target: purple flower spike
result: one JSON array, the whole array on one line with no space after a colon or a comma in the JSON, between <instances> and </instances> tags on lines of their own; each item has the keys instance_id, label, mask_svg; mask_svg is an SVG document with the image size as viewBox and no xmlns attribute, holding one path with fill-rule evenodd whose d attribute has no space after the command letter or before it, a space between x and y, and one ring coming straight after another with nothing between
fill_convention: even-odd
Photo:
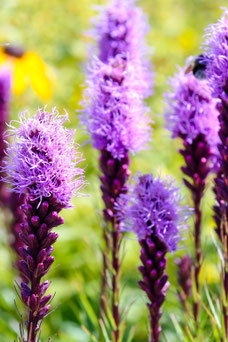
<instances>
[{"instance_id":1,"label":"purple flower spike","mask_svg":"<svg viewBox=\"0 0 228 342\"><path fill-rule=\"evenodd\" d=\"M102 10L98 18L95 22L95 35L98 42L99 53L98 54L100 60L104 63L108 64L110 59L120 56L127 58L137 65L138 70L141 80L144 80L144 94L146 97L152 94L153 77L154 77L148 58L150 53L145 41L145 37L150 29L147 18L139 7L135 6L135 0L113 0L110 5Z\"/></svg>"},{"instance_id":2,"label":"purple flower spike","mask_svg":"<svg viewBox=\"0 0 228 342\"><path fill-rule=\"evenodd\" d=\"M181 238L180 232L186 227L186 220L188 217L188 212L187 207L181 207L180 202L182 198L179 193L179 189L174 186L175 180L168 176L165 180L158 178L153 178L153 175L149 174L147 175L139 176L135 178L135 186L133 183L130 187L127 194L121 195L119 199L116 207L118 210L118 215L121 222L121 230L132 232L136 234L139 240L145 239L149 235L156 229L156 235L164 241L167 246L167 249L172 252L176 250Z\"/></svg>"},{"instance_id":3,"label":"purple flower spike","mask_svg":"<svg viewBox=\"0 0 228 342\"><path fill-rule=\"evenodd\" d=\"M122 194L119 199L116 209L118 212L122 230L133 232L137 235L140 244L142 248L140 258L143 265L139 269L143 279L139 283L140 287L145 291L149 300L147 305L149 309L151 329L151 342L158 342L161 329L159 322L161 315L161 306L165 299L166 291L169 285L166 270L166 258L165 256L168 251L175 251L180 240L182 240L181 231L186 228L186 221L189 215L187 207L181 207L180 202L181 198L176 187L174 185L174 180L168 178L163 181L159 178L154 178L151 174L140 176L135 179L136 184L131 186L128 194Z\"/></svg>"},{"instance_id":4,"label":"purple flower spike","mask_svg":"<svg viewBox=\"0 0 228 342\"><path fill-rule=\"evenodd\" d=\"M214 208L215 215L216 231L221 243L223 251L222 273L222 284L223 282L222 296L223 312L225 332L224 340L228 340L228 310L227 308L228 292L228 236L227 232L228 206L228 153L227 149L228 143L228 90L228 46L227 42L228 32L228 11L226 8L220 20L215 24L211 25L206 31L206 39L204 44L209 55L206 72L211 89L214 96L218 97L220 101L217 106L219 113L219 118L220 126L219 133L220 141L218 146L220 162L220 167L217 173L215 180L214 192L216 197L216 204Z\"/></svg>"},{"instance_id":5,"label":"purple flower spike","mask_svg":"<svg viewBox=\"0 0 228 342\"><path fill-rule=\"evenodd\" d=\"M84 170L76 166L82 159L73 142L73 131L64 128L63 123L68 119L66 115L60 116L55 109L50 113L40 109L31 118L28 113L23 113L20 117L20 127L16 128L11 123L9 133L14 139L12 144L8 143L4 170L7 174L7 179L21 196L26 196L25 202L21 207L25 216L25 220L20 226L18 235L21 245L18 249L20 256L19 266L23 281L20 288L22 300L28 309L28 317L26 325L28 329L28 342L35 342L42 321L50 309L49 303L51 295L44 296L49 284L46 280L42 284L41 278L47 274L54 260L51 254L53 250L52 244L57 240L58 234L51 230L63 223L63 219L58 215L61 210L70 206L70 201L73 196L78 196L81 189L85 187Z\"/></svg>"},{"instance_id":6,"label":"purple flower spike","mask_svg":"<svg viewBox=\"0 0 228 342\"><path fill-rule=\"evenodd\" d=\"M206 38L204 43L205 49L209 57L206 70L208 81L212 91L214 97L220 97L227 94L228 86L228 46L227 42L228 26L228 9L225 9L220 20L216 23L209 26L206 30Z\"/></svg>"},{"instance_id":7,"label":"purple flower spike","mask_svg":"<svg viewBox=\"0 0 228 342\"><path fill-rule=\"evenodd\" d=\"M87 82L88 87L85 93L85 98L84 102L85 114L81 116L82 122L86 127L92 139L94 147L100 150L104 149L111 153L112 157L119 160L124 157L126 151L134 153L145 147L150 139L151 129L149 125L150 121L147 115L147 109L142 101L142 95L144 84L136 64L125 58L119 56L110 59L107 65L95 58L92 65Z\"/></svg>"},{"instance_id":8,"label":"purple flower spike","mask_svg":"<svg viewBox=\"0 0 228 342\"><path fill-rule=\"evenodd\" d=\"M147 115L148 110L142 101L150 95L153 83L153 75L148 58L149 52L145 42L145 37L149 27L141 9L135 6L135 0L112 0L109 6L103 8L98 18L95 22L95 28L93 32L97 42L96 56L89 63L88 74L86 83L87 87L84 93L83 105L84 109L81 122L87 129L94 147L100 151L100 166L103 174L100 178L101 182L102 197L105 203L104 220L112 224L104 227L105 252L103 253L104 267L102 282L100 309L100 317L107 313L106 302L103 298L107 298L107 282L110 262L114 271L111 276L112 282L112 312L116 327L112 332L115 342L119 341L119 327L120 323L119 304L119 294L120 272L119 252L122 240L119 225L114 206L119 195L127 191L126 183L130 172L128 168L130 163L129 154L134 153L146 147L151 135L150 121Z\"/></svg>"},{"instance_id":9,"label":"purple flower spike","mask_svg":"<svg viewBox=\"0 0 228 342\"><path fill-rule=\"evenodd\" d=\"M209 58L202 55L197 57L193 65L190 64L185 70L180 69L178 73L169 81L173 90L166 94L168 109L166 115L167 127L172 133L173 138L180 137L183 141L183 148L179 151L184 158L186 165L181 168L185 176L184 182L191 192L192 198L194 203L195 217L194 235L195 247L195 257L194 278L197 293L199 294L200 289L199 284L199 275L201 267L201 221L202 213L200 208L201 202L204 192L207 177L209 172L218 168L218 151L217 146L219 142L219 138L218 134L219 126L218 113L217 108L218 100L212 98L211 91L206 79L206 69ZM194 315L196 326L196 331L198 328L198 323L199 303L197 295L194 305Z\"/></svg>"},{"instance_id":10,"label":"purple flower spike","mask_svg":"<svg viewBox=\"0 0 228 342\"><path fill-rule=\"evenodd\" d=\"M77 196L78 192L84 187L83 176L84 170L76 167L77 164L82 161L78 148L73 142L73 136L76 131L64 129L63 124L68 118L67 114L63 116L59 115L55 108L50 114L44 110L39 109L32 118L27 111L20 114L19 121L20 126L18 129L10 124L9 135L14 137L14 144L8 144L6 152L6 165L3 169L7 174L6 180L10 181L15 192L19 193L28 193L32 198L41 200L46 197L55 197L57 202L65 207L69 207L72 196Z\"/></svg>"},{"instance_id":11,"label":"purple flower spike","mask_svg":"<svg viewBox=\"0 0 228 342\"><path fill-rule=\"evenodd\" d=\"M197 78L195 74L192 71L180 68L178 73L174 77L170 79L170 83L172 90L165 94L168 107L166 118L167 123L166 127L171 131L173 139L179 137L191 144L200 135L205 136L206 139L212 153L217 154L217 145L219 141L218 132L219 128L218 113L216 106L218 102L217 100L212 98L210 89L206 80Z\"/></svg>"}]
</instances>

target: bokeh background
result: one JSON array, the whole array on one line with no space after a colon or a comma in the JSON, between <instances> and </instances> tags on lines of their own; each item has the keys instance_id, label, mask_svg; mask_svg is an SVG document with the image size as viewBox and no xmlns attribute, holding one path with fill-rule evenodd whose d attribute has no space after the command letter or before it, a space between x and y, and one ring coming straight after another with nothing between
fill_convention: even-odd
<instances>
[{"instance_id":1,"label":"bokeh background","mask_svg":"<svg viewBox=\"0 0 228 342\"><path fill-rule=\"evenodd\" d=\"M16 60L17 71L10 109L10 119L16 119L19 112L28 108L31 112L47 104L47 109L56 106L60 112L67 109L71 122L70 126L77 129L76 138L86 159L86 177L89 183L85 191L90 197L78 198L74 209L62 212L66 223L58 230L60 237L54 248L55 266L48 276L52 281L51 292L56 293L52 307L62 304L45 319L42 330L42 341L47 341L49 337L55 337L55 342L83 342L92 341L81 325L96 333L97 317L100 288L102 229L102 203L100 197L99 183L98 154L87 142L89 137L78 126L77 112L80 108L80 102L82 95L88 46L92 41L86 33L91 26L91 19L96 13L94 5L104 5L104 1L96 0L34 0L0 0L0 44L8 42L22 46L35 55L31 63ZM199 54L205 27L219 18L222 12L221 6L226 6L227 0L143 0L138 2L148 16L151 27L147 40L153 53L151 59L156 73L154 94L148 101L151 110L150 114L153 121L153 138L149 149L132 157L131 171L152 172L172 175L176 178L187 203L191 203L189 193L182 187L180 167L183 162L178 153L180 142L171 140L168 132L164 129L163 110L163 95L167 89L167 78L173 75L178 65L184 65L186 57ZM136 240L126 239L124 244L123 275L121 294L121 308L127 310L127 325L134 328L133 342L143 342L147 340L148 320L145 295L139 290L137 283L139 276L137 269L138 264L139 248ZM18 332L18 316L14 301L16 297L14 286L16 273L12 266L13 254L8 247L9 237L7 230L8 213L0 213L0 342L14 341ZM174 256L170 254L168 271L171 284L163 310L162 322L163 328L162 341L191 341L191 337L183 336L186 323L176 296L177 288L175 258L188 250L192 253L190 231L185 248ZM203 230L204 261L201 277L202 288L207 280L212 299L219 293L219 262L213 240L213 224L211 207L213 200L210 190L213 181L211 177L203 204L204 211ZM213 336L210 314L210 304L201 315L201 321L204 332L201 341L213 341L217 339ZM19 309L23 312L23 308L17 299ZM44 67L37 55L46 63Z\"/></svg>"}]
</instances>

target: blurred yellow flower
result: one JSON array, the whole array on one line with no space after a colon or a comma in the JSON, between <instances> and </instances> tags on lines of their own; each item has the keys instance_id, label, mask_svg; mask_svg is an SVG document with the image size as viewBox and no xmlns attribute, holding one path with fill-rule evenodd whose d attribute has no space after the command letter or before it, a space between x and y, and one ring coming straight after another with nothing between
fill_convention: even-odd
<instances>
[{"instance_id":1,"label":"blurred yellow flower","mask_svg":"<svg viewBox=\"0 0 228 342\"><path fill-rule=\"evenodd\" d=\"M13 77L13 92L15 95L19 95L23 93L28 85L30 85L36 93L38 95L44 100L48 99L52 96L52 92L53 84L56 79L53 71L42 59L38 54L32 51L25 51L20 47L9 45L5 45L7 46L0 47L0 65L4 64L8 64L12 71Z\"/></svg>"}]
</instances>

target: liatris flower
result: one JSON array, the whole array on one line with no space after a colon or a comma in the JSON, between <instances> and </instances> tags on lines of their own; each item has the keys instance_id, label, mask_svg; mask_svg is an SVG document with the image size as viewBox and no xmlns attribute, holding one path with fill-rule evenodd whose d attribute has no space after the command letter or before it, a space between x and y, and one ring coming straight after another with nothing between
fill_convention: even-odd
<instances>
[{"instance_id":1,"label":"liatris flower","mask_svg":"<svg viewBox=\"0 0 228 342\"><path fill-rule=\"evenodd\" d=\"M151 130L150 130L147 110L142 101L141 95L144 84L137 73L137 64L132 64L130 60L118 56L110 59L108 64L103 63L96 58L93 62L87 82L88 86L85 92L85 99L84 103L85 111L85 115L81 116L82 122L86 127L92 139L95 148L108 151L114 159L121 160L125 155L126 151L134 153L144 147L150 139Z\"/></svg>"},{"instance_id":2,"label":"liatris flower","mask_svg":"<svg viewBox=\"0 0 228 342\"><path fill-rule=\"evenodd\" d=\"M228 11L226 8L221 18L217 23L210 26L207 30L206 40L205 43L207 52L209 56L206 72L213 96L220 98L220 101L217 106L219 113L219 118L220 126L219 133L220 141L218 146L220 163L220 168L217 173L215 180L214 192L215 192L217 203L214 209L215 213L216 231L222 244L224 257L222 277L223 290L222 294L223 302L224 332L224 340L228 339L228 310L227 306L228 298L228 238L227 230L228 210L228 185L228 176L227 172L228 168L228 153L227 148L228 126L228 74L227 70L228 62L228 47L227 43L228 23Z\"/></svg>"},{"instance_id":3,"label":"liatris flower","mask_svg":"<svg viewBox=\"0 0 228 342\"><path fill-rule=\"evenodd\" d=\"M189 256L190 255L185 255L181 258L176 259L176 263L178 267L178 283L180 287L181 291L179 293L179 297L181 302L185 305L186 299L192 296L192 285L191 274L192 262Z\"/></svg>"},{"instance_id":4,"label":"liatris flower","mask_svg":"<svg viewBox=\"0 0 228 342\"><path fill-rule=\"evenodd\" d=\"M43 319L49 311L51 295L44 296L49 285L48 281L41 282L42 277L47 274L54 260L51 254L53 250L53 243L58 239L58 233L52 232L53 228L63 223L63 219L58 214L64 208L69 207L71 198L78 195L80 190L85 186L83 174L85 170L75 167L82 159L73 142L74 131L63 128L63 124L67 119L67 115L60 116L55 109L50 113L40 109L31 118L27 112L21 113L19 121L20 127L10 126L9 135L14 138L13 143L8 143L5 165L3 169L6 173L6 178L11 184L14 191L21 195L25 195L26 199L22 207L26 217L25 222L21 224L19 239L25 245L19 249L21 258L19 262L20 270L26 281L21 283L21 298L28 309L28 317L26 324L28 331L27 341L34 342Z\"/></svg>"},{"instance_id":5,"label":"liatris flower","mask_svg":"<svg viewBox=\"0 0 228 342\"><path fill-rule=\"evenodd\" d=\"M201 250L201 221L202 213L200 207L206 183L206 179L211 169L215 167L214 162L216 159L217 151L219 122L218 121L218 112L216 108L217 103L217 99L212 99L210 89L204 77L205 64L203 62L203 58L200 56L193 67L193 72L191 67L185 71L181 69L170 82L173 90L166 94L168 106L168 110L166 115L167 127L172 133L172 138L180 137L183 141L184 149L180 151L184 158L186 165L181 168L185 176L184 181L185 185L190 189L194 203L195 215L194 237L195 243L195 259L194 276L196 291L196 296L194 300L194 316L196 324L196 331L198 328L198 323L199 303L198 299L199 289L199 275L202 261Z\"/></svg>"},{"instance_id":6,"label":"liatris flower","mask_svg":"<svg viewBox=\"0 0 228 342\"><path fill-rule=\"evenodd\" d=\"M140 244L142 248L140 258L143 265L139 267L143 280L138 282L143 291L145 291L149 300L147 305L149 310L151 330L151 342L158 342L161 329L159 322L162 313L161 306L165 299L166 291L169 285L168 276L166 273L166 253L169 251L173 252L177 249L178 243L182 240L181 231L186 228L186 220L188 216L187 208L180 206L181 197L178 192L178 190L174 185L174 180L169 178L162 180L159 178L154 178L151 174L140 176L135 179L136 184L131 186L127 194L121 195L117 204L118 216L121 222L121 228L125 231L134 232L137 236Z\"/></svg>"},{"instance_id":7,"label":"liatris flower","mask_svg":"<svg viewBox=\"0 0 228 342\"><path fill-rule=\"evenodd\" d=\"M121 235L119 231L119 224L114 206L119 195L127 191L126 182L129 175L129 153L134 153L145 147L150 137L151 131L147 114L147 109L143 104L142 100L150 94L153 80L153 75L149 67L148 56L148 50L145 43L144 36L147 32L148 28L147 22L141 10L134 6L135 1L127 0L113 0L110 5L102 11L95 25L95 34L98 44L98 55L92 60L87 80L88 87L84 94L84 114L81 118L82 123L86 126L94 147L100 151L100 166L103 173L101 177L101 188L105 205L104 215L105 221L111 223L111 229L106 225L104 232L104 237L106 244L106 250L103 254L104 262L104 269L102 283L102 297L106 296L108 264L112 264L112 311L116 326L114 333L115 341L119 341L119 293L120 273L119 252L121 244ZM104 311L101 300L101 312ZM110 260L106 260L109 254Z\"/></svg>"},{"instance_id":8,"label":"liatris flower","mask_svg":"<svg viewBox=\"0 0 228 342\"><path fill-rule=\"evenodd\" d=\"M4 157L5 153L4 151L5 149L4 135L6 126L6 122L8 118L8 109L10 97L11 81L11 77L10 70L6 68L0 68L0 166L2 166L2 161ZM8 197L6 190L6 186L4 182L0 180L0 206L2 207L5 203Z\"/></svg>"},{"instance_id":9,"label":"liatris flower","mask_svg":"<svg viewBox=\"0 0 228 342\"><path fill-rule=\"evenodd\" d=\"M173 89L166 94L165 95L167 100L168 108L166 115L167 122L166 126L172 133L172 137L175 138L179 137L188 143L191 144L200 134L207 137L207 142L210 147L211 152L215 154L217 151L219 122L218 121L218 111L216 110L217 100L212 98L210 89L206 80L201 77L203 72L202 68L198 79L199 69L198 70L194 64L193 71L195 68L195 73L191 71L191 68L183 69L180 68L178 73L174 77L170 79L170 85Z\"/></svg>"},{"instance_id":10,"label":"liatris flower","mask_svg":"<svg viewBox=\"0 0 228 342\"><path fill-rule=\"evenodd\" d=\"M85 103L86 112L82 120L91 136L94 146L101 151L100 162L100 166L103 173L101 180L102 184L101 188L103 195L103 199L106 207L104 211L105 220L112 223L113 229L111 235L113 255L112 258L115 271L113 283L113 292L119 291L117 282L119 270L120 233L118 231L118 225L114 208L114 205L119 195L126 192L126 182L129 175L129 152L133 153L145 146L149 139L151 131L149 125L149 120L146 114L146 109L142 102L141 92L143 87L143 83L137 76L137 68L135 62L133 66L130 61L119 56L117 56L105 64L95 58L88 82L89 87L86 91L86 98L90 100ZM119 315L117 296L116 293L113 297L113 314L117 325L116 338L116 342L118 339ZM105 236L106 242L109 238Z\"/></svg>"},{"instance_id":11,"label":"liatris flower","mask_svg":"<svg viewBox=\"0 0 228 342\"><path fill-rule=\"evenodd\" d=\"M147 19L142 10L134 5L135 0L113 0L108 7L103 9L95 23L95 34L99 49L98 54L100 60L104 63L108 63L110 59L114 58L119 55L130 60L135 62L138 66L138 78L140 78L140 82L144 82L144 95L147 96L151 94L153 78L153 74L148 59L149 54L148 47L145 42L145 37L149 30Z\"/></svg>"}]
</instances>

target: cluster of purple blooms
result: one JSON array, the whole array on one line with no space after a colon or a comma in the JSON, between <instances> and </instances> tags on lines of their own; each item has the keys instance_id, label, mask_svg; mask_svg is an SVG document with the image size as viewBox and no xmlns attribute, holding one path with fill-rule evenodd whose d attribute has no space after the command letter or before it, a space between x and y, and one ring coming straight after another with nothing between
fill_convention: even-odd
<instances>
[{"instance_id":1,"label":"cluster of purple blooms","mask_svg":"<svg viewBox=\"0 0 228 342\"><path fill-rule=\"evenodd\" d=\"M186 220L188 216L188 208L180 205L182 198L177 187L176 189L174 179L167 177L163 180L160 178L154 178L151 173L147 175L137 176L134 180L135 184L132 182L127 194L120 195L117 206L121 223L121 230L134 232L139 240L145 239L146 236L149 236L154 233L165 242L169 251L173 252L176 250L181 238L181 234L186 226Z\"/></svg>"},{"instance_id":2,"label":"cluster of purple blooms","mask_svg":"<svg viewBox=\"0 0 228 342\"><path fill-rule=\"evenodd\" d=\"M126 151L134 153L146 146L151 134L147 112L147 108L142 101L142 93L144 90L144 83L137 71L140 70L135 62L129 60L120 55L109 59L108 64L102 62L98 59L94 59L91 71L89 74L87 82L88 87L85 94L86 99L85 114L83 121L92 139L94 147L100 150L106 149L115 159L122 159Z\"/></svg>"},{"instance_id":3,"label":"cluster of purple blooms","mask_svg":"<svg viewBox=\"0 0 228 342\"><path fill-rule=\"evenodd\" d=\"M228 23L228 10L225 9L221 18L216 24L211 24L206 30L206 35L204 45L206 52L208 56L208 60L206 72L209 85L211 89L213 96L217 98L222 98L227 96L227 92L228 62L228 47L227 43Z\"/></svg>"},{"instance_id":4,"label":"cluster of purple blooms","mask_svg":"<svg viewBox=\"0 0 228 342\"><path fill-rule=\"evenodd\" d=\"M108 63L110 59L120 56L134 62L137 66L137 72L135 76L142 86L144 82L143 89L144 97L146 97L152 93L153 78L153 74L149 60L150 51L145 41L145 37L150 29L147 18L140 7L135 6L136 0L112 0L109 6L100 12L99 16L95 22L94 36L98 44L98 58L104 63Z\"/></svg>"},{"instance_id":5,"label":"cluster of purple blooms","mask_svg":"<svg viewBox=\"0 0 228 342\"><path fill-rule=\"evenodd\" d=\"M97 41L97 47L96 56L90 60L86 84L87 88L84 94L84 112L81 116L81 122L87 129L94 147L100 151L100 167L102 172L101 183L102 197L105 203L104 216L105 221L111 223L111 231L105 226L104 234L107 251L103 255L104 262L102 296L106 296L107 270L107 265L111 264L115 272L111 274L112 282L112 311L116 327L113 332L115 337L115 341L119 340L120 315L119 310L119 293L120 265L119 256L122 239L115 205L120 194L127 193L127 180L130 174L129 167L130 160L129 153L134 153L146 147L151 135L150 121L147 114L148 110L143 101L151 92L153 80L153 74L149 67L148 54L148 49L145 43L145 36L148 30L147 21L140 8L135 6L135 1L129 0L122 1L114 0L100 14L95 26L94 35ZM108 253L111 259L106 261Z\"/></svg>"},{"instance_id":6,"label":"cluster of purple blooms","mask_svg":"<svg viewBox=\"0 0 228 342\"><path fill-rule=\"evenodd\" d=\"M14 140L14 144L9 143L6 152L6 167L3 169L7 175L6 180L10 181L14 191L20 194L27 193L35 200L38 199L42 202L42 198L53 196L59 204L68 207L71 198L77 195L85 184L81 181L84 170L76 167L77 164L82 161L81 154L77 151L78 147L73 142L74 130L69 130L63 127L63 123L68 119L68 114L60 115L54 107L52 112L48 113L45 109L40 109L31 117L27 111L20 114L18 123L20 127L10 124L8 131L9 137L13 136Z\"/></svg>"},{"instance_id":7,"label":"cluster of purple blooms","mask_svg":"<svg viewBox=\"0 0 228 342\"><path fill-rule=\"evenodd\" d=\"M142 277L138 284L147 295L150 320L150 338L152 342L158 342L161 330L160 322L161 310L169 284L166 272L167 262L166 253L176 251L188 226L187 221L191 211L188 206L181 206L182 198L173 178L167 177L163 180L150 174L136 176L128 185L130 154L145 148L151 138L151 122L148 116L148 110L143 102L150 93L154 77L147 58L148 50L144 38L148 30L148 24L141 10L135 6L135 0L114 0L99 16L94 32L97 42L97 56L93 57L89 66L83 103L85 109L80 120L87 129L94 147L100 151L101 185L102 197L105 205L104 218L106 223L111 223L111 229L104 234L111 259L112 273L112 312L115 324L112 333L115 342L120 340L119 283L120 268L119 255L123 232L134 232L141 247L140 257L142 265L138 267ZM16 213L13 225L18 244L15 248L19 256L18 265L22 281L19 286L22 301L28 309L26 323L28 333L27 342L36 342L42 321L49 312L52 295L46 293L50 283L44 279L54 261L53 246L59 235L51 230L64 223L59 214L62 209L71 207L72 198L77 197L85 186L84 170L77 165L84 160L73 138L75 131L64 128L63 124L68 120L68 114L60 115L55 108L50 113L41 108L32 116L26 111L19 115L19 120L9 123L8 136L13 142L3 140L10 92L10 73L6 70L0 70L0 159L2 175L0 200L4 202L3 181L11 183L12 193L7 205ZM191 269L194 268L195 294L193 314L196 325L196 335L199 328L199 276L202 264L201 235L202 214L201 204L209 172L217 172L214 189L217 203L214 209L218 235L222 243L224 255L223 286L223 312L226 338L228 335L228 313L226 303L228 299L228 236L226 226L228 218L228 61L228 13L226 9L221 20L207 29L206 54L187 61L187 66L179 71L170 81L172 90L166 94L168 109L166 115L166 126L172 133L172 137L181 139L184 147L180 151L186 164L182 168L185 184L191 192L195 218L194 230L195 252L194 266L188 255L177 261L179 268L178 279L182 292L178 295L183 303L192 295Z\"/></svg>"},{"instance_id":8,"label":"cluster of purple blooms","mask_svg":"<svg viewBox=\"0 0 228 342\"><path fill-rule=\"evenodd\" d=\"M54 260L52 253L54 243L59 235L51 230L55 227L63 224L63 220L58 213L64 208L70 207L70 201L85 187L84 170L76 166L83 160L73 140L74 131L64 128L63 124L68 118L67 114L60 116L54 107L51 113L41 108L32 116L27 112L23 112L19 117L19 122L9 124L8 136L13 139L13 143L7 143L3 171L5 175L5 180L11 183L13 192L22 196L23 200L21 207L25 216L23 222L19 225L17 234L20 244L17 250L20 258L18 263L21 275L22 281L19 287L21 292L21 298L28 309L28 316L25 323L28 331L28 342L36 342L42 320L48 313L50 309L50 302L52 295L45 295L49 285L48 281L42 282L42 278L47 274Z\"/></svg>"},{"instance_id":9,"label":"cluster of purple blooms","mask_svg":"<svg viewBox=\"0 0 228 342\"><path fill-rule=\"evenodd\" d=\"M81 119L92 139L94 147L100 150L104 149L110 152L114 159L121 159L126 151L134 153L146 146L151 134L150 121L147 115L148 110L142 101L151 92L153 76L148 67L148 61L146 57L148 53L145 42L144 37L148 29L147 21L142 12L138 7L133 6L134 2L130 0L124 1L115 0L101 14L95 32L98 43L98 57L93 57L89 67L87 79L87 88L84 95L84 114Z\"/></svg>"},{"instance_id":10,"label":"cluster of purple blooms","mask_svg":"<svg viewBox=\"0 0 228 342\"><path fill-rule=\"evenodd\" d=\"M218 132L219 128L218 111L217 109L218 99L212 97L211 90L206 77L206 69L209 58L202 55L198 57L192 62L192 58L187 60L187 66L183 69L179 68L179 72L170 80L170 84L173 89L166 94L168 109L166 115L166 127L172 132L172 138L180 138L183 142L183 149L179 150L184 159L186 165L181 167L184 176L183 181L191 193L194 206L195 221L194 226L195 257L194 270L194 278L197 295L196 294L194 305L194 317L196 325L196 330L198 330L199 303L198 299L200 291L199 276L202 263L201 240L201 235L202 215L201 204L206 184L206 180L210 172L217 169L219 164L218 157L218 147L219 139Z\"/></svg>"},{"instance_id":11,"label":"cluster of purple blooms","mask_svg":"<svg viewBox=\"0 0 228 342\"><path fill-rule=\"evenodd\" d=\"M198 79L192 70L188 70L189 64L191 65L191 60L188 58L185 69L180 68L177 74L172 78L171 78L169 83L173 90L165 94L168 106L168 109L166 115L166 126L172 133L172 138L180 137L188 143L191 144L199 135L203 135L206 137L208 145L210 146L211 153L217 154L217 146L219 141L218 132L219 127L218 114L216 107L218 101L216 98L212 98L211 94L211 90L206 79Z\"/></svg>"},{"instance_id":12,"label":"cluster of purple blooms","mask_svg":"<svg viewBox=\"0 0 228 342\"><path fill-rule=\"evenodd\" d=\"M117 206L121 223L121 230L135 232L141 246L141 253L140 257L142 264L139 268L140 273L142 274L143 280L138 282L140 286L146 293L149 300L148 307L150 315L151 335L151 341L158 342L161 329L159 322L161 314L161 306L165 299L166 291L169 285L168 276L166 273L166 255L168 251L174 252L182 238L183 231L187 228L186 222L190 212L188 208L179 204L182 199L179 193L179 189L175 187L174 179L168 178L161 180L161 178L154 178L152 174L138 176L135 180L135 184L132 184L127 194L120 195Z\"/></svg>"},{"instance_id":13,"label":"cluster of purple blooms","mask_svg":"<svg viewBox=\"0 0 228 342\"><path fill-rule=\"evenodd\" d=\"M216 204L214 207L216 227L216 231L221 242L224 257L222 273L223 295L222 299L225 333L226 338L228 338L228 311L227 307L228 293L228 240L227 229L228 207L228 186L228 150L227 146L228 128L228 73L227 69L228 63L228 46L227 42L228 32L228 11L226 8L221 18L216 24L210 25L206 32L206 37L204 45L206 46L206 52L209 56L207 66L206 73L213 96L218 98L219 102L217 106L219 113L218 117L220 125L218 134L220 139L218 146L219 154L219 168L216 175L214 189L216 200Z\"/></svg>"}]
</instances>

